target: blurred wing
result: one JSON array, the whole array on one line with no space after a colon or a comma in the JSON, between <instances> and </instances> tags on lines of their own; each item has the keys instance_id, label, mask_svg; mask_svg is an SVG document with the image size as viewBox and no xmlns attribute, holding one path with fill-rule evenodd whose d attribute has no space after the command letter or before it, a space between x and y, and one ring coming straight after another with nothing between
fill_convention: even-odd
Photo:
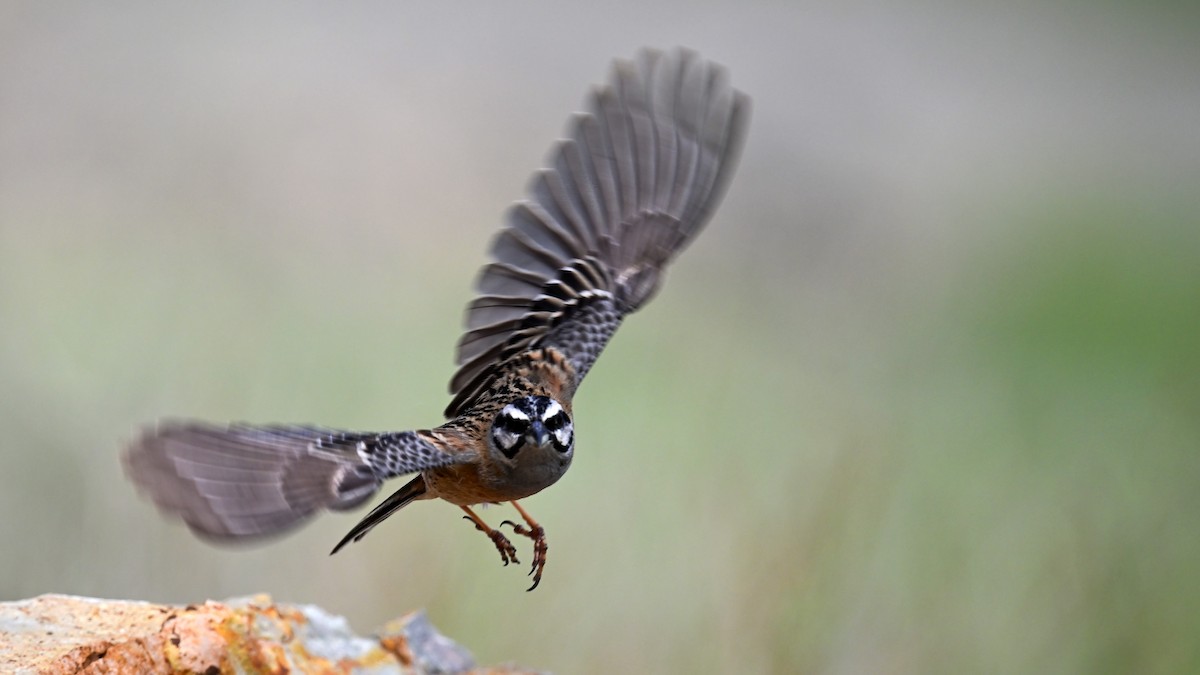
<instances>
[{"instance_id":1,"label":"blurred wing","mask_svg":"<svg viewBox=\"0 0 1200 675\"><path fill-rule=\"evenodd\" d=\"M344 510L358 506L374 495L385 478L470 460L465 454L441 451L435 439L424 432L357 433L302 426L220 426L194 422L168 422L143 434L128 447L124 457L127 475L163 510L181 517L195 533L207 538L221 540L249 539L283 533L323 509Z\"/></svg>"},{"instance_id":2,"label":"blurred wing","mask_svg":"<svg viewBox=\"0 0 1200 675\"><path fill-rule=\"evenodd\" d=\"M667 55L646 50L635 63L618 61L610 84L593 93L586 112L575 115L566 138L550 154L551 167L536 174L529 190L529 199L514 205L490 250L494 262L484 267L476 285L480 295L467 307L466 332L458 344L458 370L449 384L454 398L445 415L457 416L494 375L499 365L516 354L536 347L558 347L575 367L577 387L622 320L652 298L660 284L664 268L701 230L722 196L741 147L748 118L749 99L729 86L725 70L684 49Z\"/></svg>"}]
</instances>

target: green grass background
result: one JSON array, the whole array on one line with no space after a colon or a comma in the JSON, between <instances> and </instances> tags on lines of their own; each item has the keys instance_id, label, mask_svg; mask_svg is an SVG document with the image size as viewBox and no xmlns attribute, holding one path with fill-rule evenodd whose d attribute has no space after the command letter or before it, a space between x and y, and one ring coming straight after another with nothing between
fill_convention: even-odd
<instances>
[{"instance_id":1,"label":"green grass background","mask_svg":"<svg viewBox=\"0 0 1200 675\"><path fill-rule=\"evenodd\" d=\"M362 632L417 606L485 663L512 661L560 672L1184 673L1200 670L1200 156L1197 15L1186 4L1080 3L1054 8L826 3L405 6L73 4L17 2L0 10L0 599L56 592L184 603L260 592L341 612ZM756 108L740 172L710 228L677 263L660 298L624 326L578 395L576 467L557 485L526 503L549 529L549 566L537 592L448 506L417 503L335 558L325 554L356 518L329 516L268 547L213 549L158 516L121 477L119 447L141 425L168 415L383 429L436 425L469 286L502 212L612 57L682 42L727 65ZM483 512L493 522L513 515L502 506Z\"/></svg>"}]
</instances>

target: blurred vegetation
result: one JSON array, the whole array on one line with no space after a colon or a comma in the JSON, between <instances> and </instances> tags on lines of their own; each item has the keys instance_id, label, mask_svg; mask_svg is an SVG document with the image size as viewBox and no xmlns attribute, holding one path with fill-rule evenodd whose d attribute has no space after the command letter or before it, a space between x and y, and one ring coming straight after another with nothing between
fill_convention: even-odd
<instances>
[{"instance_id":1,"label":"blurred vegetation","mask_svg":"<svg viewBox=\"0 0 1200 675\"><path fill-rule=\"evenodd\" d=\"M719 7L625 6L487 9L469 17L430 5L416 16L396 7L367 4L354 12L303 6L104 9L18 2L0 12L0 223L0 542L0 599L56 592L180 602L264 592L347 615L360 632L417 606L485 662L515 661L560 672L1200 672L1200 536L1200 230L1197 47L1190 29L1156 10L968 9L952 5ZM606 62L643 44L687 44L730 66L736 83L754 96L755 117L740 173L711 227L680 260L658 300L624 326L576 399L579 454L564 481L527 503L549 530L549 566L537 592L449 507L417 503L338 556L324 555L355 519L330 516L268 547L213 549L159 518L120 476L118 446L137 426L164 416L311 422L351 428L399 428L437 423L463 303L500 213ZM559 27L590 25L586 40Z\"/></svg>"}]
</instances>

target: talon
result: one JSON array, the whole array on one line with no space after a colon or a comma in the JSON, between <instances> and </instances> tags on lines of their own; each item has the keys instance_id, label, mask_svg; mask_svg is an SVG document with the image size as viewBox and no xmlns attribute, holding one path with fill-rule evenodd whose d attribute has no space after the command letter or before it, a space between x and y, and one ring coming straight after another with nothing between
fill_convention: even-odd
<instances>
[{"instance_id":1,"label":"talon","mask_svg":"<svg viewBox=\"0 0 1200 675\"><path fill-rule=\"evenodd\" d=\"M533 534L533 530L531 530L525 526L514 522L510 520L505 520L500 523L500 527L507 524L512 527L515 534L534 538Z\"/></svg>"},{"instance_id":2,"label":"talon","mask_svg":"<svg viewBox=\"0 0 1200 675\"><path fill-rule=\"evenodd\" d=\"M531 539L533 543L534 558L530 570L526 576L533 575L533 583L526 591L531 591L538 587L546 564L546 556L548 549L544 528L534 520L522 506L516 500L511 503L525 521L526 525L521 525L511 521L503 521L501 525L506 523L512 526L514 533Z\"/></svg>"},{"instance_id":3,"label":"talon","mask_svg":"<svg viewBox=\"0 0 1200 675\"><path fill-rule=\"evenodd\" d=\"M500 553L504 566L508 566L510 562L520 564L517 558L517 553L515 548L512 544L502 533L497 530L491 530L489 536L497 548Z\"/></svg>"},{"instance_id":4,"label":"talon","mask_svg":"<svg viewBox=\"0 0 1200 675\"><path fill-rule=\"evenodd\" d=\"M532 539L534 559L527 576L533 576L533 583L526 591L531 591L539 585L546 562L546 554L548 550L544 528L531 518L515 500L513 504L525 521L525 525L509 520L504 520L494 529L490 527L472 511L466 507L461 507L467 514L464 518L474 523L476 529L485 533L492 540L500 554L505 567L512 563L520 564L515 547L499 528L509 524L515 534Z\"/></svg>"},{"instance_id":5,"label":"talon","mask_svg":"<svg viewBox=\"0 0 1200 675\"><path fill-rule=\"evenodd\" d=\"M472 511L466 507L462 507L466 514L463 519L471 521L477 530L485 533L494 544L499 552L505 567L512 563L520 564L515 547L501 531L489 527Z\"/></svg>"},{"instance_id":6,"label":"talon","mask_svg":"<svg viewBox=\"0 0 1200 675\"><path fill-rule=\"evenodd\" d=\"M532 529L527 535L533 539L534 545L534 559L528 574L533 576L533 583L527 591L531 591L539 585L546 562L546 556L548 548L544 530L540 525Z\"/></svg>"}]
</instances>

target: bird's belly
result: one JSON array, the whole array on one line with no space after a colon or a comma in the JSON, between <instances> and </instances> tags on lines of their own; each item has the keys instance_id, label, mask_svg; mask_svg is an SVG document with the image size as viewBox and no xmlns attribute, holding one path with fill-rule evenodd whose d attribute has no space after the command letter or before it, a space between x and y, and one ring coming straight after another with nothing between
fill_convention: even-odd
<instances>
[{"instance_id":1,"label":"bird's belly","mask_svg":"<svg viewBox=\"0 0 1200 675\"><path fill-rule=\"evenodd\" d=\"M500 479L481 475L476 464L459 464L428 470L423 473L428 491L433 496L460 506L518 500L533 495L557 481L569 466L569 462L559 465L534 467L516 471Z\"/></svg>"}]
</instances>

